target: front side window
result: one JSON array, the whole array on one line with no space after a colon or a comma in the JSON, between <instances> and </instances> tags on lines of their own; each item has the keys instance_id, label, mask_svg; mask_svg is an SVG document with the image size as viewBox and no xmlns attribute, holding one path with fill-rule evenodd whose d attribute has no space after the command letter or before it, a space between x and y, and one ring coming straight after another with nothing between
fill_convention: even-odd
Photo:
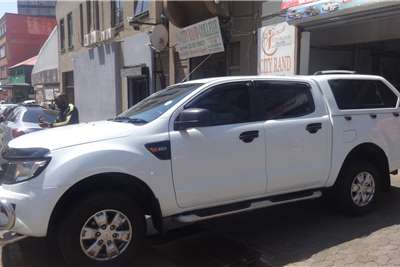
<instances>
[{"instance_id":1,"label":"front side window","mask_svg":"<svg viewBox=\"0 0 400 267\"><path fill-rule=\"evenodd\" d=\"M165 89L151 95L124 112L113 120L118 121L137 123L141 124L150 122L154 120L163 114L178 102L186 96L198 88L203 84L200 83L192 83L188 84L180 84L171 86Z\"/></svg>"},{"instance_id":2,"label":"front side window","mask_svg":"<svg viewBox=\"0 0 400 267\"><path fill-rule=\"evenodd\" d=\"M385 85L382 81L376 80L362 80L340 79L335 79L333 80L329 80L329 84L339 109L345 110L354 109L364 109L387 108L395 108L397 103L398 98L389 87Z\"/></svg>"},{"instance_id":3,"label":"front side window","mask_svg":"<svg viewBox=\"0 0 400 267\"><path fill-rule=\"evenodd\" d=\"M303 83L291 82L275 82L271 81L269 82L256 82L255 85L258 98L261 107L259 117L260 120L270 120L294 118L304 116L315 111L315 106L309 85Z\"/></svg>"},{"instance_id":4,"label":"front side window","mask_svg":"<svg viewBox=\"0 0 400 267\"><path fill-rule=\"evenodd\" d=\"M238 83L231 83L217 86L198 97L185 106L185 108L200 108L209 110L211 113L211 125L220 125L242 123L251 121L251 110L250 106L249 85L245 82L240 82Z\"/></svg>"}]
</instances>

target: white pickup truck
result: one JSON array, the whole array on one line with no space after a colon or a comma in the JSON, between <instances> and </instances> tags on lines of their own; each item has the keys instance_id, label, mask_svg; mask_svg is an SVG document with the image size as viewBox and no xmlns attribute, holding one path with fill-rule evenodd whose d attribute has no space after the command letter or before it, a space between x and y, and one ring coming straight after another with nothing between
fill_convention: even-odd
<instances>
[{"instance_id":1,"label":"white pickup truck","mask_svg":"<svg viewBox=\"0 0 400 267\"><path fill-rule=\"evenodd\" d=\"M8 161L0 190L0 228L11 233L17 238L21 236L52 237L67 261L73 266L122 266L133 257L142 244L146 231L146 218L150 218L155 228L161 233L166 231L165 224L167 220L188 223L289 202L317 198L325 194L333 201L334 205L351 214L361 214L371 210L384 192L390 188L390 174L400 168L400 141L399 92L383 77L332 72L318 75L286 77L269 77L257 76L212 78L191 81L171 86L150 96L113 120L87 123L32 133L12 140L3 155Z\"/></svg>"}]
</instances>

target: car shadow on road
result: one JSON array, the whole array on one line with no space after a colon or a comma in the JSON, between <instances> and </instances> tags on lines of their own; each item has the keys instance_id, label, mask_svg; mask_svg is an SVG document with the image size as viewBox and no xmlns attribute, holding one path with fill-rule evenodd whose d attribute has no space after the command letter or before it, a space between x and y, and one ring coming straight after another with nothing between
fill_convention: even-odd
<instances>
[{"instance_id":1,"label":"car shadow on road","mask_svg":"<svg viewBox=\"0 0 400 267\"><path fill-rule=\"evenodd\" d=\"M381 205L375 212L361 217L351 217L345 216L326 207L325 203L321 200L308 201L275 207L245 214L231 216L200 224L195 227L173 232L162 238L152 238L148 246L133 266L144 267L217 267L223 266L232 267L257 266L255 267L278 266L304 260L319 252L354 239L360 238L387 227L400 224L400 188L394 186L389 194L385 194ZM67 267L62 263L60 255L48 252L44 239L31 238L2 248L2 267Z\"/></svg>"},{"instance_id":2,"label":"car shadow on road","mask_svg":"<svg viewBox=\"0 0 400 267\"><path fill-rule=\"evenodd\" d=\"M322 199L295 203L283 206L276 206L269 209L261 210L244 215L237 215L220 219L207 224L207 229L228 239L233 239L259 252L262 258L261 260L271 266L280 266L305 260L322 251L358 238L366 237L375 232L394 225L400 225L400 188L392 187L391 191L385 194L381 202L375 211L363 216L353 217L344 215L337 211L333 210Z\"/></svg>"}]
</instances>

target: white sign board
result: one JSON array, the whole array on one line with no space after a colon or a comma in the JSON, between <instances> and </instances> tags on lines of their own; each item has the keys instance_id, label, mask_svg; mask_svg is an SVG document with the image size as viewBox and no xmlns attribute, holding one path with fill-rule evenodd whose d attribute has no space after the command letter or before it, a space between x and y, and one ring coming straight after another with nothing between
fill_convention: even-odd
<instances>
[{"instance_id":1,"label":"white sign board","mask_svg":"<svg viewBox=\"0 0 400 267\"><path fill-rule=\"evenodd\" d=\"M44 90L45 96L45 100L54 100L54 89L46 89Z\"/></svg>"},{"instance_id":2,"label":"white sign board","mask_svg":"<svg viewBox=\"0 0 400 267\"><path fill-rule=\"evenodd\" d=\"M176 48L178 52L181 59L185 59L195 57L211 54L222 52L224 51L224 48L221 33L219 22L217 17L215 17L210 19L197 23L181 29L177 30L177 43Z\"/></svg>"},{"instance_id":3,"label":"white sign board","mask_svg":"<svg viewBox=\"0 0 400 267\"><path fill-rule=\"evenodd\" d=\"M291 75L296 74L296 49L297 51L296 42L296 27L290 25L286 22L265 26L259 29L258 34L258 74L263 75Z\"/></svg>"}]
</instances>

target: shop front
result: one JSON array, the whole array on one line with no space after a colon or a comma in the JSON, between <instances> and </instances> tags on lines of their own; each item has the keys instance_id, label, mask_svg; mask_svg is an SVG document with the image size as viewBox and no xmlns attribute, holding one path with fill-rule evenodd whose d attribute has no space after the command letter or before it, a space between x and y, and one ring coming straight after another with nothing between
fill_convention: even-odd
<instances>
[{"instance_id":1,"label":"shop front","mask_svg":"<svg viewBox=\"0 0 400 267\"><path fill-rule=\"evenodd\" d=\"M322 0L318 1L311 1L304 5L294 5L285 10L286 20L289 24L296 26L299 32L298 45L299 65L298 74L311 74L319 70L338 69L354 70L363 74L373 74L383 76L400 88L400 32L397 27L400 23L400 2L396 1L358 0Z\"/></svg>"}]
</instances>

